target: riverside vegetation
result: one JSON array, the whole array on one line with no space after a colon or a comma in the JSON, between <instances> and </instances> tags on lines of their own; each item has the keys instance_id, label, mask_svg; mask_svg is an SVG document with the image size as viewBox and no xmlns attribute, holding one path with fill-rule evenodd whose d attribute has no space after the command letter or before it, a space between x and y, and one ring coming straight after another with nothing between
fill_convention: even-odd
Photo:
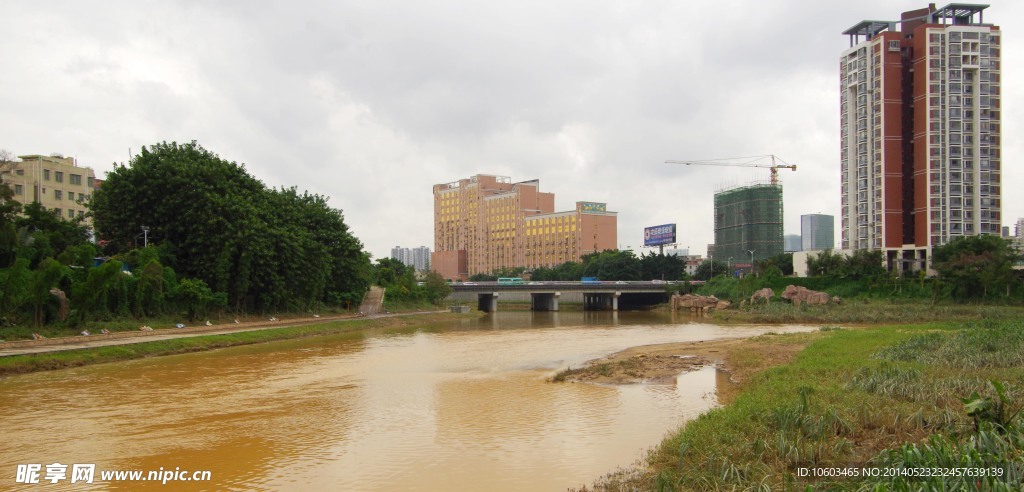
<instances>
[{"instance_id":1,"label":"riverside vegetation","mask_svg":"<svg viewBox=\"0 0 1024 492\"><path fill-rule=\"evenodd\" d=\"M194 143L161 143L144 148L126 165L117 165L91 197L83 199L96 230L90 231L81 217L69 221L36 203L21 205L10 187L0 179L0 340L77 335L81 330L133 330L144 324L169 326L208 319L221 320L289 314L346 313L358 306L372 283L388 288L389 309L435 304L448 295L448 286L435 274L419 285L412 270L388 258L374 262L346 226L341 210L328 207L326 197L298 191L294 188L271 189L245 171L244 166L224 159ZM0 150L0 175L13 172L15 164Z\"/></svg>"},{"instance_id":2,"label":"riverside vegetation","mask_svg":"<svg viewBox=\"0 0 1024 492\"><path fill-rule=\"evenodd\" d=\"M807 343L790 363L763 370L742 382L738 394L723 407L708 412L669 435L636 466L610 474L592 485L595 490L773 490L777 489L904 490L1015 490L1024 479L1024 424L1020 415L1024 393L1024 316L1019 316L993 320L890 325L855 328L824 327L815 333L756 337L738 345L726 357L737 370L760 363L759 353L772 344ZM800 467L918 467L969 467L976 469L998 467L1002 476L941 478L871 477L800 477Z\"/></svg>"}]
</instances>

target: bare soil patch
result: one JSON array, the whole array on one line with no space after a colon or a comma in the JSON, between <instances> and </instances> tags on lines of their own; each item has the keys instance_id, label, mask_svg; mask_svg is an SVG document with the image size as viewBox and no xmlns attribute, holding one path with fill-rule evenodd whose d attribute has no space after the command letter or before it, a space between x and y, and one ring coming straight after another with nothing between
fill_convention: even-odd
<instances>
[{"instance_id":1,"label":"bare soil patch","mask_svg":"<svg viewBox=\"0 0 1024 492\"><path fill-rule=\"evenodd\" d=\"M815 332L783 335L763 335L750 338L661 344L633 347L587 363L583 368L565 370L554 377L552 381L585 382L604 384L670 383L681 373L712 365L720 368L729 373L732 384L718 389L719 402L727 404L742 390L743 384L756 374L768 368L788 363L809 343L818 336Z\"/></svg>"}]
</instances>

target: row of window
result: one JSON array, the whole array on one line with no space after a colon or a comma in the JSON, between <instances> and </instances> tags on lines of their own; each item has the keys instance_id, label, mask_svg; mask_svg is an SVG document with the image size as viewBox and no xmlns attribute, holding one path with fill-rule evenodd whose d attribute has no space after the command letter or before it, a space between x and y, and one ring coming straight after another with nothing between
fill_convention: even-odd
<instances>
[{"instance_id":1,"label":"row of window","mask_svg":"<svg viewBox=\"0 0 1024 492\"><path fill-rule=\"evenodd\" d=\"M79 203L86 201L92 196L89 194L79 192L67 191L67 201L75 201ZM24 186L20 184L14 184L14 191L15 195L24 195ZM64 199L64 190L53 190L54 199L59 200ZM44 195L47 193L47 188L41 188L41 194Z\"/></svg>"},{"instance_id":2,"label":"row of window","mask_svg":"<svg viewBox=\"0 0 1024 492\"><path fill-rule=\"evenodd\" d=\"M77 215L78 219L84 217L84 211L78 210L66 209L66 217L69 219L74 219ZM60 217L64 216L65 212L62 208L54 208L50 210L57 216Z\"/></svg>"},{"instance_id":3,"label":"row of window","mask_svg":"<svg viewBox=\"0 0 1024 492\"><path fill-rule=\"evenodd\" d=\"M952 43L957 43L963 41L978 41L983 44L1000 45L1000 36L996 33L972 31L958 31L954 30L948 32L948 40ZM929 35L929 43L943 43L946 36L942 33L933 31Z\"/></svg>"}]
</instances>

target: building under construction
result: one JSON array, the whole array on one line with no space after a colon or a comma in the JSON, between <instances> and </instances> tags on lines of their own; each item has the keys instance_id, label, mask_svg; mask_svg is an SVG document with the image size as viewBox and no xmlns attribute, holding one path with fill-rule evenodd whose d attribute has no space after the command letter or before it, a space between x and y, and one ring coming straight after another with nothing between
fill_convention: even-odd
<instances>
[{"instance_id":1,"label":"building under construction","mask_svg":"<svg viewBox=\"0 0 1024 492\"><path fill-rule=\"evenodd\" d=\"M717 192L714 197L715 221L715 258L719 261L726 261L731 258L733 265L749 264L752 260L760 260L781 254L784 250L783 229L783 205L781 184L756 184L728 189Z\"/></svg>"}]
</instances>

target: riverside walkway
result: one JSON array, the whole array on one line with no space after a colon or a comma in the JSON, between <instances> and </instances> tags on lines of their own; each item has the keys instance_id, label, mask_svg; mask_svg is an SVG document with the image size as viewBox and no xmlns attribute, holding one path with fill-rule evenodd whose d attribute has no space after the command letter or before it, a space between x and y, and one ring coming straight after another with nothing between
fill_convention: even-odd
<instances>
[{"instance_id":1,"label":"riverside walkway","mask_svg":"<svg viewBox=\"0 0 1024 492\"><path fill-rule=\"evenodd\" d=\"M0 357L72 350L97 347L125 345L145 342L252 331L344 321L360 320L400 316L405 316L448 311L422 311L416 312L368 315L346 315L292 318L273 321L267 320L223 324L191 326L183 328L163 328L150 331L125 331L85 336L58 337L39 340L21 340L0 342Z\"/></svg>"}]
</instances>

